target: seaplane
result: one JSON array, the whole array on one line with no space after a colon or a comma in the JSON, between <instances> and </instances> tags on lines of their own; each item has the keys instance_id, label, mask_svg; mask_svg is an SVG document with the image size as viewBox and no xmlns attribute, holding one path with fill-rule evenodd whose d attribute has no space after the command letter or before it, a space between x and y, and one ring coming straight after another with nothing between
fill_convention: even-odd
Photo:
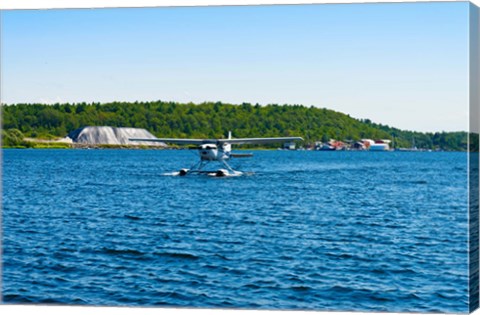
<instances>
[{"instance_id":1,"label":"seaplane","mask_svg":"<svg viewBox=\"0 0 480 315\"><path fill-rule=\"evenodd\" d=\"M268 144L304 140L300 137L284 137L262 138L232 138L232 133L229 131L227 139L193 139L171 138L130 138L129 141L140 141L159 142L182 145L195 145L194 149L198 150L200 160L189 168L183 168L178 172L172 174L174 175L185 176L189 174L206 174L210 176L220 177L235 176L240 176L245 173L233 169L226 161L232 158L244 158L254 156L250 153L232 153L231 145L250 144ZM225 167L214 171L204 171L205 167L211 162L215 162L219 163Z\"/></svg>"}]
</instances>

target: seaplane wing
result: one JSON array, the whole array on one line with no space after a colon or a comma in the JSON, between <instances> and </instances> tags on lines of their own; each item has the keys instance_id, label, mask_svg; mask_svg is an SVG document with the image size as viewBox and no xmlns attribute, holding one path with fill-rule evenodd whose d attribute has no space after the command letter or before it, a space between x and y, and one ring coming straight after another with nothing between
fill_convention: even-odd
<instances>
[{"instance_id":1,"label":"seaplane wing","mask_svg":"<svg viewBox=\"0 0 480 315\"><path fill-rule=\"evenodd\" d=\"M272 138L244 138L226 139L222 139L216 140L220 143L237 144L262 144L275 143L293 141L299 140L299 141L304 139L300 137L274 137Z\"/></svg>"},{"instance_id":2,"label":"seaplane wing","mask_svg":"<svg viewBox=\"0 0 480 315\"><path fill-rule=\"evenodd\" d=\"M133 141L142 141L159 142L170 143L174 144L187 145L189 144L194 145L199 145L209 143L215 143L218 141L214 139L186 139L166 138L155 138L145 139L131 138L128 140Z\"/></svg>"},{"instance_id":3,"label":"seaplane wing","mask_svg":"<svg viewBox=\"0 0 480 315\"><path fill-rule=\"evenodd\" d=\"M132 138L128 140L133 141L141 141L160 142L176 144L185 145L198 145L211 143L214 144L221 144L225 143L230 144L263 144L283 142L300 140L304 139L300 137L275 137L273 138L246 138L224 139L188 139L166 138L158 138L144 139Z\"/></svg>"}]
</instances>

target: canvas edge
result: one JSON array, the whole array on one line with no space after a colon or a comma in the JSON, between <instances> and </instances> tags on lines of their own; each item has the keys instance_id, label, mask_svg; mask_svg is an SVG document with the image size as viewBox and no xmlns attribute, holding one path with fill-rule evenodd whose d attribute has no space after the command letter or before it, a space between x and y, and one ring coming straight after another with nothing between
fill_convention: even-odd
<instances>
[{"instance_id":1,"label":"canvas edge","mask_svg":"<svg viewBox=\"0 0 480 315\"><path fill-rule=\"evenodd\" d=\"M4 15L3 10L0 10L0 305L3 304L3 239L3 179L3 83L4 85L3 76L3 71L2 67L4 60L4 54L3 56L4 48L2 39L4 34L3 25L4 27L3 20Z\"/></svg>"},{"instance_id":2,"label":"canvas edge","mask_svg":"<svg viewBox=\"0 0 480 315\"><path fill-rule=\"evenodd\" d=\"M469 212L468 216L469 236L468 248L469 285L468 290L469 312L472 313L479 308L479 203L479 145L480 93L479 93L480 81L480 8L470 1L469 12L469 104L468 163L468 202ZM371 3L375 4L421 2L463 2L464 0L387 0L370 1L369 0L362 2L353 1L331 2L327 1L315 2L288 3L291 5L314 4L362 4ZM254 3L252 4L222 4L218 6L242 6L265 5L276 5L272 3ZM3 129L1 109L2 111L2 89L0 84L0 131ZM2 11L9 10L24 9L26 8L4 8L0 7L0 26L2 21ZM179 4L175 5L165 5L143 6L148 7L190 6L192 5ZM0 231L0 257L2 256L3 247L2 244L3 237L1 228ZM0 291L2 290L2 261L0 258ZM3 153L0 149L0 179L1 177L3 163L1 163ZM85 7L70 7L64 6L65 9L81 9ZM216 6L216 4L201 4L193 6ZM60 7L49 7L37 9L60 9ZM97 7L93 4L90 8L107 8L110 6ZM0 181L0 194L4 184ZM0 148L2 148L2 137L0 137ZM0 227L2 223L1 211L0 213ZM0 304L3 303L1 293L0 295ZM0 208L3 200L0 195ZM4 81L2 81L0 70L0 83ZM29 7L25 9L36 9ZM400 314L398 313L388 313L391 314ZM118 9L122 6L116 6ZM2 55L0 51L0 60Z\"/></svg>"},{"instance_id":3,"label":"canvas edge","mask_svg":"<svg viewBox=\"0 0 480 315\"><path fill-rule=\"evenodd\" d=\"M480 74L480 66L479 53L480 41L479 37L480 33L480 28L479 17L480 9L474 4L470 2L469 11L469 104L469 130L468 145L469 149L468 156L468 176L469 234L469 312L473 312L479 308L479 128L480 96L479 92Z\"/></svg>"},{"instance_id":4,"label":"canvas edge","mask_svg":"<svg viewBox=\"0 0 480 315\"><path fill-rule=\"evenodd\" d=\"M363 4L368 3L372 4L379 3L390 3L445 2L468 2L468 0L232 0L228 1L224 0L113 0L91 0L75 1L53 0L44 1L32 0L4 0L0 2L0 10L14 10L18 9L22 10L41 9L59 9L104 8L133 8L164 7L187 7L210 6L240 6L273 5L292 5L315 4Z\"/></svg>"}]
</instances>

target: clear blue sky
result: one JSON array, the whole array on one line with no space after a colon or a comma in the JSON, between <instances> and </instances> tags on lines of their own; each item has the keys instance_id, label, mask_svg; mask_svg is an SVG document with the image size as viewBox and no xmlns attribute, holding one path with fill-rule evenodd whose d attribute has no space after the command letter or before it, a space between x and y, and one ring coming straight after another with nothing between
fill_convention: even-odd
<instances>
[{"instance_id":1,"label":"clear blue sky","mask_svg":"<svg viewBox=\"0 0 480 315\"><path fill-rule=\"evenodd\" d=\"M23 102L93 102L151 100L190 102L214 101L312 105L331 109L404 129L423 131L451 131L468 130L468 2L454 3L417 3L222 7L16 11L2 11L1 42L2 102L8 104Z\"/></svg>"}]
</instances>

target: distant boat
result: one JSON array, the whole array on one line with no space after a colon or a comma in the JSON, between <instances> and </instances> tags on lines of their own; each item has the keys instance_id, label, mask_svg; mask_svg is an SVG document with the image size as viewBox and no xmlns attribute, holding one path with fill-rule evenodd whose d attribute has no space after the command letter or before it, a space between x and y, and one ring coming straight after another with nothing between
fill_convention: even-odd
<instances>
[{"instance_id":1,"label":"distant boat","mask_svg":"<svg viewBox=\"0 0 480 315\"><path fill-rule=\"evenodd\" d=\"M318 150L323 151L333 151L337 149L335 147L328 144L324 144L319 147L318 146Z\"/></svg>"},{"instance_id":2,"label":"distant boat","mask_svg":"<svg viewBox=\"0 0 480 315\"><path fill-rule=\"evenodd\" d=\"M388 151L390 149L388 144L386 143L374 143L376 144L371 144L369 148L370 151Z\"/></svg>"}]
</instances>

